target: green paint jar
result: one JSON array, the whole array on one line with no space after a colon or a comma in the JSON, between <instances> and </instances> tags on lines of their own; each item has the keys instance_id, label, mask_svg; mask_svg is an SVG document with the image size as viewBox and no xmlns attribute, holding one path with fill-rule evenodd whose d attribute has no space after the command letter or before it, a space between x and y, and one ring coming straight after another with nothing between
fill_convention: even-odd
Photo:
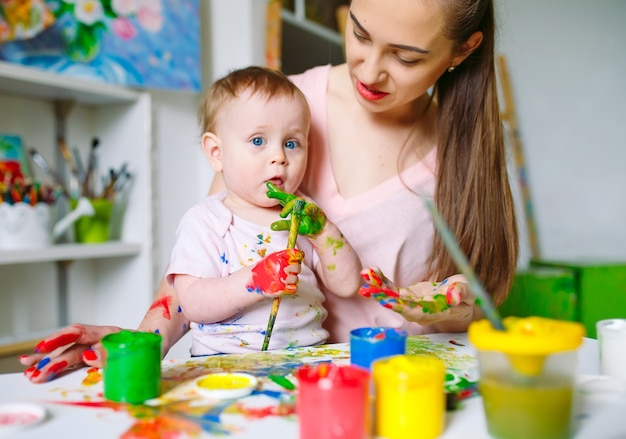
<instances>
[{"instance_id":1,"label":"green paint jar","mask_svg":"<svg viewBox=\"0 0 626 439\"><path fill-rule=\"evenodd\" d=\"M145 401L159 396L161 388L161 336L154 333L123 330L117 333L109 334L101 340L107 355L104 371L104 395L107 400L135 404L140 404Z\"/></svg>"}]
</instances>

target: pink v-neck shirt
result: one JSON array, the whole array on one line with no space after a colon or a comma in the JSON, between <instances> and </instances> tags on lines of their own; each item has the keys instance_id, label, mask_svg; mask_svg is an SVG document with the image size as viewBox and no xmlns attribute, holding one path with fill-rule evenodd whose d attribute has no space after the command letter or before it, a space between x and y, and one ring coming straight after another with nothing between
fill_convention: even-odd
<instances>
[{"instance_id":1,"label":"pink v-neck shirt","mask_svg":"<svg viewBox=\"0 0 626 439\"><path fill-rule=\"evenodd\" d=\"M312 122L308 170L301 188L308 195L323 209L328 218L336 224L351 244L359 256L364 267L378 266L386 276L400 286L407 286L423 280L426 270L426 261L431 251L434 231L430 215L418 194L434 195L436 152L434 147L425 158L400 174L357 196L347 199L339 192L331 165L328 138L326 95L330 65L313 68L301 74L291 76L292 81L304 92L311 108ZM356 295L350 298L342 298L325 291L328 316L323 326L330 332L329 342L348 342L350 330L358 327L387 326L405 329L409 334L419 334L433 332L428 327L406 321L401 315L383 307L374 300Z\"/></svg>"}]
</instances>

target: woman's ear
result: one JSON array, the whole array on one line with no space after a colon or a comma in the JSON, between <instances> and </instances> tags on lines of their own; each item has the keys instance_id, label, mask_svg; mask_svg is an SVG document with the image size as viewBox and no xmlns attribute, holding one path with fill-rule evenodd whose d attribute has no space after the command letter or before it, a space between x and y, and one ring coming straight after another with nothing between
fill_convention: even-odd
<instances>
[{"instance_id":1,"label":"woman's ear","mask_svg":"<svg viewBox=\"0 0 626 439\"><path fill-rule=\"evenodd\" d=\"M453 59L451 65L457 66L461 64L464 60L482 44L483 38L483 33L479 31L476 31L461 45L456 55Z\"/></svg>"},{"instance_id":2,"label":"woman's ear","mask_svg":"<svg viewBox=\"0 0 626 439\"><path fill-rule=\"evenodd\" d=\"M207 160L210 164L212 168L215 172L222 172L222 155L221 142L218 136L211 132L203 133L202 140L202 148L205 156Z\"/></svg>"}]
</instances>

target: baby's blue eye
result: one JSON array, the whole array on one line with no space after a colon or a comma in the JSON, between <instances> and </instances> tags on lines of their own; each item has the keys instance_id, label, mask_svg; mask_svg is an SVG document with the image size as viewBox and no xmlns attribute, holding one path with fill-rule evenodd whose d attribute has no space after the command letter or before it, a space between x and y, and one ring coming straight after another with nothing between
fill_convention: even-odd
<instances>
[{"instance_id":1,"label":"baby's blue eye","mask_svg":"<svg viewBox=\"0 0 626 439\"><path fill-rule=\"evenodd\" d=\"M265 140L261 137L254 137L251 141L252 144L256 146L261 146L265 144Z\"/></svg>"},{"instance_id":2,"label":"baby's blue eye","mask_svg":"<svg viewBox=\"0 0 626 439\"><path fill-rule=\"evenodd\" d=\"M293 149L297 148L298 144L298 142L294 140L290 140L286 142L284 146L288 149Z\"/></svg>"}]
</instances>

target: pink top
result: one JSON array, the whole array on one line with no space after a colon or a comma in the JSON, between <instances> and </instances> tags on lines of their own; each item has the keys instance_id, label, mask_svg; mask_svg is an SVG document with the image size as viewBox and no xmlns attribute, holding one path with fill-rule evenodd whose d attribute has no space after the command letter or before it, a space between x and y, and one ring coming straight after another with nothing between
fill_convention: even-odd
<instances>
[{"instance_id":1,"label":"pink top","mask_svg":"<svg viewBox=\"0 0 626 439\"><path fill-rule=\"evenodd\" d=\"M423 160L400 174L357 196L346 199L339 193L331 166L327 130L326 92L330 65L313 68L301 74L291 76L292 81L306 94L312 113L312 126L308 170L301 188L307 194L323 209L328 218L336 224L352 245L359 256L364 267L378 266L386 276L400 286L407 286L423 280L426 269L426 260L431 250L434 231L430 215L418 194L434 195L436 152L434 148ZM383 326L402 328L410 334L431 333L431 329L407 321L399 314L383 307L374 300L358 296L343 298L326 292L326 305L329 315L323 326L330 332L329 342L344 342L349 340L350 329L362 327Z\"/></svg>"}]
</instances>

